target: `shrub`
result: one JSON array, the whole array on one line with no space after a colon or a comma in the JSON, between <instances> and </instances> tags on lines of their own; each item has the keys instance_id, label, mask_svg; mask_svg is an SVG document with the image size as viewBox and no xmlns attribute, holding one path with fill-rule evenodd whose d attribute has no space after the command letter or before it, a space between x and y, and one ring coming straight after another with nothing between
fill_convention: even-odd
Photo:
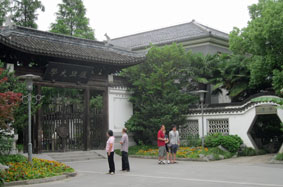
<instances>
[{"instance_id":1,"label":"shrub","mask_svg":"<svg viewBox=\"0 0 283 187\"><path fill-rule=\"evenodd\" d=\"M257 155L262 155L267 154L267 151L263 149L260 149L256 150L256 152Z\"/></svg>"},{"instance_id":2,"label":"shrub","mask_svg":"<svg viewBox=\"0 0 283 187\"><path fill-rule=\"evenodd\" d=\"M12 145L13 139L8 136L1 136L0 139L0 155L5 155L9 154L12 148Z\"/></svg>"},{"instance_id":3,"label":"shrub","mask_svg":"<svg viewBox=\"0 0 283 187\"><path fill-rule=\"evenodd\" d=\"M283 161L283 153L278 153L275 158L276 160L280 160Z\"/></svg>"},{"instance_id":4,"label":"shrub","mask_svg":"<svg viewBox=\"0 0 283 187\"><path fill-rule=\"evenodd\" d=\"M216 134L209 135L205 137L205 147L216 147L220 145L227 149L229 152L234 153L238 151L240 147L240 146L243 142L239 136L235 135L227 135L225 136L219 133L214 133Z\"/></svg>"},{"instance_id":5,"label":"shrub","mask_svg":"<svg viewBox=\"0 0 283 187\"><path fill-rule=\"evenodd\" d=\"M205 147L216 147L220 145L221 145L221 139L219 139L223 136L219 133L214 133L216 134L209 135L205 137Z\"/></svg>"},{"instance_id":6,"label":"shrub","mask_svg":"<svg viewBox=\"0 0 283 187\"><path fill-rule=\"evenodd\" d=\"M137 155L135 154L141 150L157 149L157 146L149 145L136 145L134 146L130 146L128 150L128 155ZM116 149L115 152L116 154L121 155L121 153L120 149Z\"/></svg>"},{"instance_id":7,"label":"shrub","mask_svg":"<svg viewBox=\"0 0 283 187\"><path fill-rule=\"evenodd\" d=\"M253 156L257 155L257 154L256 150L250 147L247 147L243 148L243 150L239 151L239 156Z\"/></svg>"},{"instance_id":8,"label":"shrub","mask_svg":"<svg viewBox=\"0 0 283 187\"><path fill-rule=\"evenodd\" d=\"M238 141L239 140L231 135L227 136L223 136L219 139L221 139L221 145L229 151L229 152L234 153L238 151L240 147L241 143L242 142Z\"/></svg>"},{"instance_id":9,"label":"shrub","mask_svg":"<svg viewBox=\"0 0 283 187\"><path fill-rule=\"evenodd\" d=\"M199 136L189 135L187 139L186 147L187 146L192 147L196 147L201 146L201 138L200 140Z\"/></svg>"},{"instance_id":10,"label":"shrub","mask_svg":"<svg viewBox=\"0 0 283 187\"><path fill-rule=\"evenodd\" d=\"M17 144L16 146L18 150L19 151L23 151L24 149L24 148L23 144Z\"/></svg>"},{"instance_id":11,"label":"shrub","mask_svg":"<svg viewBox=\"0 0 283 187\"><path fill-rule=\"evenodd\" d=\"M4 165L6 165L11 162L23 162L27 160L26 157L22 156L24 155L16 154L18 155L14 155L4 156L5 155L0 156L0 163Z\"/></svg>"},{"instance_id":12,"label":"shrub","mask_svg":"<svg viewBox=\"0 0 283 187\"><path fill-rule=\"evenodd\" d=\"M213 155L216 160L220 159L219 155L223 155L225 159L230 158L234 155L233 154L229 152L224 151L218 148L219 147L216 147L208 149L208 154L213 154Z\"/></svg>"}]
</instances>

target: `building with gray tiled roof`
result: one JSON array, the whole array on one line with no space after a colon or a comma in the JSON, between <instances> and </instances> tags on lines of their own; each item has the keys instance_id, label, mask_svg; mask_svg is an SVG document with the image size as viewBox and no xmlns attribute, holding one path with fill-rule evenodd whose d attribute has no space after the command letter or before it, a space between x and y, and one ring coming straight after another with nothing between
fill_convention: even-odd
<instances>
[{"instance_id":1,"label":"building with gray tiled roof","mask_svg":"<svg viewBox=\"0 0 283 187\"><path fill-rule=\"evenodd\" d=\"M129 49L133 51L141 51L147 49L150 45L150 44L159 46L166 45L174 43L181 43L187 50L191 50L194 52L201 52L205 54L221 52L222 53L229 53L228 46L228 34L206 26L199 23L193 20L192 22L177 25L159 29L154 30L117 38L111 40L111 44Z\"/></svg>"}]
</instances>

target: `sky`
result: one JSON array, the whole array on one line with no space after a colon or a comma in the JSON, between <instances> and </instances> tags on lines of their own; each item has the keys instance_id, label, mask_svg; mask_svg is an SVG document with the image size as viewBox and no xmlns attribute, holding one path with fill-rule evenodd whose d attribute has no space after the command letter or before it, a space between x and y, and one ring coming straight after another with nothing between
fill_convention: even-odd
<instances>
[{"instance_id":1,"label":"sky","mask_svg":"<svg viewBox=\"0 0 283 187\"><path fill-rule=\"evenodd\" d=\"M180 24L189 22L194 20L202 24L224 32L229 33L235 27L242 28L246 26L250 18L249 17L248 6L249 6L258 2L258 0L83 0L85 6L87 10L87 16L89 19L90 25L95 31L95 38L100 41L106 40L104 35L106 32L110 39L142 32ZM58 10L57 4L62 2L59 0L41 0L41 1L45 7L45 12L39 12L39 16L37 22L39 30L49 31L51 23L55 22L56 18L55 14Z\"/></svg>"}]
</instances>

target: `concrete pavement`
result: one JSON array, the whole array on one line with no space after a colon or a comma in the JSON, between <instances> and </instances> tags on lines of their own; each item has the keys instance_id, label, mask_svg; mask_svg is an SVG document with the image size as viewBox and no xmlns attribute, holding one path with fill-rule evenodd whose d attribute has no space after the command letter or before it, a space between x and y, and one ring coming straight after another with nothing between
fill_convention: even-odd
<instances>
[{"instance_id":1,"label":"concrete pavement","mask_svg":"<svg viewBox=\"0 0 283 187\"><path fill-rule=\"evenodd\" d=\"M78 172L78 176L64 180L42 184L29 185L25 185L25 187L46 187L50 186L55 187L82 187L101 186L105 187L122 186L138 187L149 186L158 186L167 187L177 186L210 187L252 187L256 186L267 187L283 187L283 165L268 164L261 161L264 157L250 157L230 159L221 161L211 162L202 162L180 161L176 164L162 165L158 165L156 160L148 159L144 159L130 158L131 172L128 173L120 172L121 166L120 157L115 156L116 174L112 176L105 174L108 169L107 159L101 159L82 161L72 162L66 163L74 168ZM244 160L250 161L253 160L253 162L245 162Z\"/></svg>"}]
</instances>

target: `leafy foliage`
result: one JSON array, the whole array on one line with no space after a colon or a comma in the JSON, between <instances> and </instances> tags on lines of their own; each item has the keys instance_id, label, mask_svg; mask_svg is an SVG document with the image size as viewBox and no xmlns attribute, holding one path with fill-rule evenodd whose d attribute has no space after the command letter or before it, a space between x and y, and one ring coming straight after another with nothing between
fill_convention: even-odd
<instances>
[{"instance_id":1,"label":"leafy foliage","mask_svg":"<svg viewBox=\"0 0 283 187\"><path fill-rule=\"evenodd\" d=\"M241 138L239 136L235 135L227 135L225 136L219 133L214 133L216 134L209 135L205 137L205 146L208 147L216 147L220 145L227 149L229 152L234 153L238 151L240 147L241 144L243 144L243 142Z\"/></svg>"},{"instance_id":2,"label":"leafy foliage","mask_svg":"<svg viewBox=\"0 0 283 187\"><path fill-rule=\"evenodd\" d=\"M0 26L2 26L5 20L5 16L7 16L8 11L9 13L10 7L10 1L8 0L1 0L0 3Z\"/></svg>"},{"instance_id":3,"label":"leafy foliage","mask_svg":"<svg viewBox=\"0 0 283 187\"><path fill-rule=\"evenodd\" d=\"M278 153L275 158L277 160L283 161L283 153Z\"/></svg>"},{"instance_id":4,"label":"leafy foliage","mask_svg":"<svg viewBox=\"0 0 283 187\"><path fill-rule=\"evenodd\" d=\"M4 137L0 136L0 155L7 155L9 154L12 148L13 139L7 136ZM0 157L0 164L1 162L1 156Z\"/></svg>"},{"instance_id":5,"label":"leafy foliage","mask_svg":"<svg viewBox=\"0 0 283 187\"><path fill-rule=\"evenodd\" d=\"M1 83L0 84L0 93L19 93L14 97L18 97L21 95L27 95L27 91L26 88L25 83L18 80L18 79L13 72L11 73L10 74L8 70L4 70L0 76L0 79L7 76L7 80ZM12 122L12 127L13 127L18 130L22 130L27 124L28 117L27 110L27 105L22 102L20 104L13 108L12 113L8 114L13 116L13 121L9 121L7 122ZM32 114L34 114L38 109L41 105L41 103L36 104L32 103ZM2 69L4 65L1 61L0 64L0 69L2 66ZM18 100L20 98L17 98L17 102Z\"/></svg>"},{"instance_id":6,"label":"leafy foliage","mask_svg":"<svg viewBox=\"0 0 283 187\"><path fill-rule=\"evenodd\" d=\"M145 63L126 69L122 72L122 76L126 77L131 84L130 90L132 93L130 100L134 106L134 114L126 124L127 128L134 133L134 137L137 143L140 139L143 144L151 144L156 143L156 138L157 132L161 125L164 123L168 130L172 124L181 125L185 122L188 108L188 104L193 102L195 98L185 93L179 91L188 86L188 76L190 72L188 68L188 53L185 52L182 46L175 45L167 46L161 48L157 47L152 47L147 54L147 59ZM177 79L178 85L176 82Z\"/></svg>"},{"instance_id":7,"label":"leafy foliage","mask_svg":"<svg viewBox=\"0 0 283 187\"><path fill-rule=\"evenodd\" d=\"M37 28L36 19L37 21L38 15L36 12L39 10L44 12L45 11L45 7L42 4L40 0L14 0L14 4L12 8L13 12L13 16L12 19L15 23L16 25L33 28Z\"/></svg>"},{"instance_id":8,"label":"leafy foliage","mask_svg":"<svg viewBox=\"0 0 283 187\"><path fill-rule=\"evenodd\" d=\"M27 160L26 157L22 156L24 155L16 154L18 155L8 155L10 156L5 155L1 155L0 158L0 163L4 165L6 165L11 162L23 162Z\"/></svg>"},{"instance_id":9,"label":"leafy foliage","mask_svg":"<svg viewBox=\"0 0 283 187\"><path fill-rule=\"evenodd\" d=\"M83 4L83 0L63 0L63 3L58 5L59 7L59 12L56 13L57 17L56 22L51 24L51 32L58 33L88 39L95 39L94 37L94 33L93 29L89 27L89 20L86 16L86 10Z\"/></svg>"},{"instance_id":10,"label":"leafy foliage","mask_svg":"<svg viewBox=\"0 0 283 187\"><path fill-rule=\"evenodd\" d=\"M225 89L228 90L228 94L233 101L241 101L245 99L256 92L258 90L249 88L250 75L250 71L248 67L249 57L242 55L232 55L222 54L214 58L218 63L213 67L211 67L213 72L214 72L212 78L209 79L209 83L213 84L213 93L221 92L221 89Z\"/></svg>"},{"instance_id":11,"label":"leafy foliage","mask_svg":"<svg viewBox=\"0 0 283 187\"><path fill-rule=\"evenodd\" d=\"M189 135L187 138L186 142L183 142L187 145L185 146L193 147L197 147L201 146L201 138L197 135L198 136L193 135Z\"/></svg>"},{"instance_id":12,"label":"leafy foliage","mask_svg":"<svg viewBox=\"0 0 283 187\"><path fill-rule=\"evenodd\" d=\"M257 88L259 87L267 89L272 85L277 94L280 94L280 91L283 87L282 74L283 66L283 29L282 25L283 19L283 0L259 0L259 3L251 6L249 8L251 20L246 28L241 29L235 28L230 34L230 38L229 42L231 50L236 54L249 55L251 61L249 65L250 77L249 86L252 88Z\"/></svg>"},{"instance_id":13,"label":"leafy foliage","mask_svg":"<svg viewBox=\"0 0 283 187\"><path fill-rule=\"evenodd\" d=\"M8 72L8 70L3 69L3 65L0 60L0 109L0 129L5 129L7 128L7 124L13 121L14 120L14 116L18 107L20 103L21 95L22 95L19 89L15 89L11 88L13 87L12 83L14 79L13 75Z\"/></svg>"},{"instance_id":14,"label":"leafy foliage","mask_svg":"<svg viewBox=\"0 0 283 187\"><path fill-rule=\"evenodd\" d=\"M103 97L101 95L97 95L97 96L94 97L94 96L91 97L90 102L90 107L91 109L99 112L100 111L102 111L103 107Z\"/></svg>"}]
</instances>

